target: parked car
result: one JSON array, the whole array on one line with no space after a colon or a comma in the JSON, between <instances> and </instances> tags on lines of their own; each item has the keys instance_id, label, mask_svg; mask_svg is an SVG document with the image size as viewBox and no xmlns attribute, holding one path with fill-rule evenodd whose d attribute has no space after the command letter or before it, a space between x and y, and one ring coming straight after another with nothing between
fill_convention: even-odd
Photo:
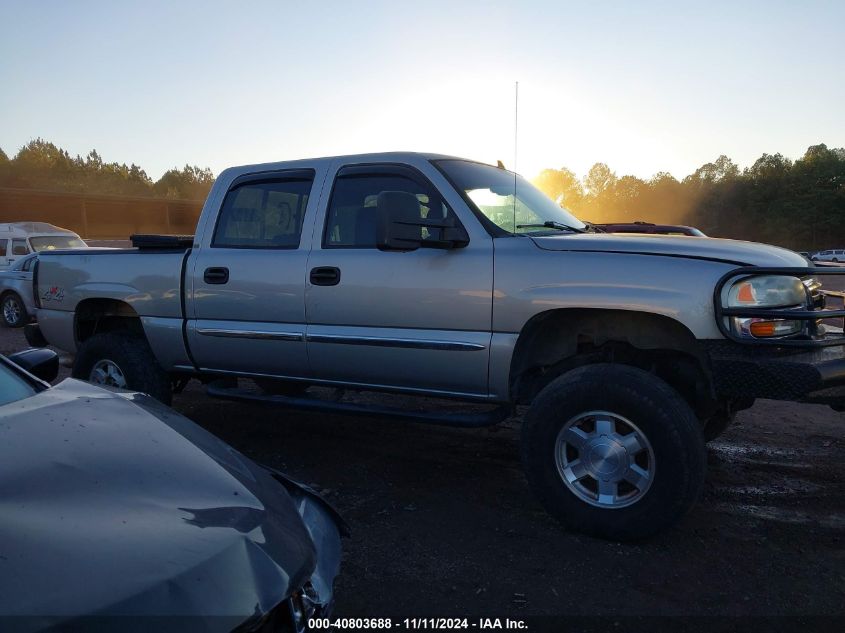
<instances>
[{"instance_id":1,"label":"parked car","mask_svg":"<svg viewBox=\"0 0 845 633\"><path fill-rule=\"evenodd\" d=\"M632 223L618 223L596 224L596 226L609 233L635 233L650 234L681 235L701 237L707 237L704 233L697 228L683 225L676 225L656 224L640 221L636 221Z\"/></svg>"},{"instance_id":2,"label":"parked car","mask_svg":"<svg viewBox=\"0 0 845 633\"><path fill-rule=\"evenodd\" d=\"M38 253L33 253L18 260L6 270L0 270L0 317L6 327L16 328L22 327L30 321L35 312L32 290L32 272Z\"/></svg>"},{"instance_id":3,"label":"parked car","mask_svg":"<svg viewBox=\"0 0 845 633\"><path fill-rule=\"evenodd\" d=\"M705 440L715 437L756 398L823 402L844 408L845 338L819 321L837 312L821 312L824 298L818 276L843 271L816 268L793 251L767 245L721 239L597 233L516 174L494 166L438 155L395 153L327 158L231 168L217 178L192 237L136 237L137 250L41 253L34 285L40 331L49 343L74 355L74 377L143 391L167 403L173 386L192 378L249 377L266 389L263 395L219 382L208 387L211 395L315 410L398 416L441 424L480 426L500 422L518 405L531 405L522 428L523 467L538 499L568 528L614 539L644 538L675 522L693 505L705 480ZM434 411L322 400L304 391L310 385L441 396L492 406L485 411Z\"/></svg>"},{"instance_id":4,"label":"parked car","mask_svg":"<svg viewBox=\"0 0 845 633\"><path fill-rule=\"evenodd\" d=\"M0 270L10 267L18 258L23 257L31 253L49 250L75 248L84 248L88 245L73 231L42 222L14 222L12 223L0 223Z\"/></svg>"},{"instance_id":5,"label":"parked car","mask_svg":"<svg viewBox=\"0 0 845 633\"><path fill-rule=\"evenodd\" d=\"M831 249L818 252L813 255L811 259L814 261L827 262L832 262L836 263L841 262L845 262L845 250L841 249Z\"/></svg>"},{"instance_id":6,"label":"parked car","mask_svg":"<svg viewBox=\"0 0 845 633\"><path fill-rule=\"evenodd\" d=\"M195 424L144 394L112 391L70 378L53 387L41 380L56 378L58 358L51 350L35 349L0 359L0 486L3 491L3 519L0 523L0 618L15 630L167 630L222 631L301 631L307 618L327 613L333 602L333 582L339 570L342 521L318 494L278 473L261 467Z\"/></svg>"}]
</instances>

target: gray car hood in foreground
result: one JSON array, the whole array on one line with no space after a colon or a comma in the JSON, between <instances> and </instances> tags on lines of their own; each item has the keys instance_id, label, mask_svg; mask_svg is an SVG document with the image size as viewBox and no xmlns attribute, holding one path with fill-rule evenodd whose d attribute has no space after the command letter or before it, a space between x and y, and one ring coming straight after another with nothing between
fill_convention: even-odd
<instances>
[{"instance_id":1,"label":"gray car hood in foreground","mask_svg":"<svg viewBox=\"0 0 845 633\"><path fill-rule=\"evenodd\" d=\"M765 244L735 240L701 237L653 235L629 235L592 233L574 234L568 233L554 236L532 237L537 246L544 250L563 251L585 251L699 258L738 264L769 267L805 267L809 265L806 259L796 253L786 249Z\"/></svg>"},{"instance_id":2,"label":"gray car hood in foreground","mask_svg":"<svg viewBox=\"0 0 845 633\"><path fill-rule=\"evenodd\" d=\"M143 395L113 393L69 378L58 386L0 409L0 614L67 618L88 615L172 615L236 616L241 619L269 611L308 579L316 567L316 549L290 492L269 473L187 419Z\"/></svg>"}]
</instances>

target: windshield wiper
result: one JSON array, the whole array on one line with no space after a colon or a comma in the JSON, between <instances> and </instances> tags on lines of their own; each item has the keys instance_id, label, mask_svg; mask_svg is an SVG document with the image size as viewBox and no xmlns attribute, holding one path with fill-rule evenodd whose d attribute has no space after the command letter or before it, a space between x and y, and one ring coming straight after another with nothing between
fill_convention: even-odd
<instances>
[{"instance_id":1,"label":"windshield wiper","mask_svg":"<svg viewBox=\"0 0 845 633\"><path fill-rule=\"evenodd\" d=\"M577 233L582 233L587 232L583 229L579 229L559 222L549 220L551 221L546 221L540 224L523 224L515 226L517 229L532 228L549 228L559 230L566 230Z\"/></svg>"}]
</instances>

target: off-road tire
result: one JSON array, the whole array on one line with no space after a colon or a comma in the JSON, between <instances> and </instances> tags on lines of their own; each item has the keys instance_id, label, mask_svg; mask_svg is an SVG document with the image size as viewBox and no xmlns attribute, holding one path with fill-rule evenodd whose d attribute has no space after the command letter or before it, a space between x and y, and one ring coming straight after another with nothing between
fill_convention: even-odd
<instances>
[{"instance_id":1,"label":"off-road tire","mask_svg":"<svg viewBox=\"0 0 845 633\"><path fill-rule=\"evenodd\" d=\"M701 426L692 409L676 391L659 378L641 369L622 365L602 363L577 368L555 379L538 394L525 419L522 430L522 462L529 484L546 510L570 530L611 540L628 541L647 538L674 524L694 505L703 485L706 469L706 452ZM559 432L567 422L586 412L607 411L626 417L639 428L651 445L654 456L654 474L651 484L638 500L625 507L599 507L582 500L564 483L556 462L556 443Z\"/></svg>"},{"instance_id":2,"label":"off-road tire","mask_svg":"<svg viewBox=\"0 0 845 633\"><path fill-rule=\"evenodd\" d=\"M5 294L0 301L0 316L4 325L10 328L18 328L22 327L28 323L30 318L22 299L17 293L9 291ZM16 303L18 316L16 320L11 320L6 316L7 310L7 303Z\"/></svg>"},{"instance_id":3,"label":"off-road tire","mask_svg":"<svg viewBox=\"0 0 845 633\"><path fill-rule=\"evenodd\" d=\"M72 376L81 380L89 381L92 370L98 361L107 359L119 366L126 379L127 389L147 394L166 405L170 405L172 401L172 385L170 376L160 367L147 341L140 335L128 332L109 332L95 335L85 341L78 349L72 369Z\"/></svg>"}]
</instances>

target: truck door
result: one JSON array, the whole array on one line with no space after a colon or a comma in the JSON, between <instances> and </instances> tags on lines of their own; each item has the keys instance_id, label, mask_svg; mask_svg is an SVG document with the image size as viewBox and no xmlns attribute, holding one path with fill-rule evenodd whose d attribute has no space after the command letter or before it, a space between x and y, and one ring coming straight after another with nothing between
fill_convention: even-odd
<instances>
[{"instance_id":1,"label":"truck door","mask_svg":"<svg viewBox=\"0 0 845 633\"><path fill-rule=\"evenodd\" d=\"M455 211L444 202L430 199L436 187L419 171L403 165L346 165L337 172L328 201L314 233L306 294L309 360L315 377L348 383L479 396L488 394L488 366L491 331L493 248L489 235L472 232L468 246L449 250L422 248L410 252L381 251L376 248L375 204L380 192L397 191L414 194L419 201L421 217L442 217ZM466 218L455 217L467 227Z\"/></svg>"},{"instance_id":2,"label":"truck door","mask_svg":"<svg viewBox=\"0 0 845 633\"><path fill-rule=\"evenodd\" d=\"M305 340L305 314L304 291L310 234L308 229L304 247L300 247L304 226L312 226L319 190L314 191L315 170L297 169L244 175L233 180L225 196L214 226L205 227L199 249L190 257L186 291L189 345L196 365L202 369L279 376L302 377L308 374Z\"/></svg>"}]
</instances>

